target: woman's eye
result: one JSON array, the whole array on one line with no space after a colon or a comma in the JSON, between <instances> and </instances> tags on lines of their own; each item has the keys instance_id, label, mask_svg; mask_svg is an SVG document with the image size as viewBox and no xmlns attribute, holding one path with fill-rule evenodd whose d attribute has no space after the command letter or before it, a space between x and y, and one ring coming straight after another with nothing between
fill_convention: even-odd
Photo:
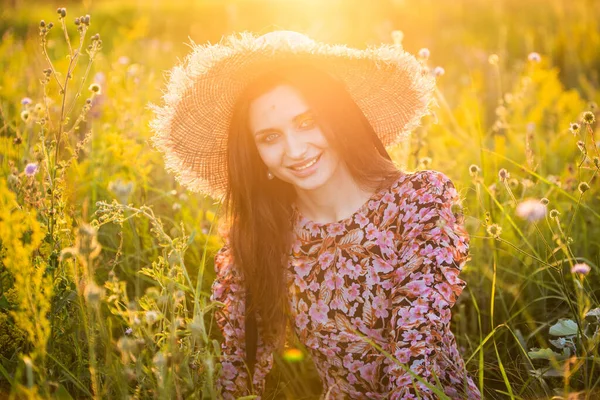
<instances>
[{"instance_id":1,"label":"woman's eye","mask_svg":"<svg viewBox=\"0 0 600 400\"><path fill-rule=\"evenodd\" d=\"M300 122L299 127L304 129L309 128L311 128L315 126L315 122L314 119L310 118L307 118Z\"/></svg>"},{"instance_id":2,"label":"woman's eye","mask_svg":"<svg viewBox=\"0 0 600 400\"><path fill-rule=\"evenodd\" d=\"M270 142L274 140L277 136L277 134L273 133L269 134L266 135L261 139L265 142Z\"/></svg>"}]
</instances>

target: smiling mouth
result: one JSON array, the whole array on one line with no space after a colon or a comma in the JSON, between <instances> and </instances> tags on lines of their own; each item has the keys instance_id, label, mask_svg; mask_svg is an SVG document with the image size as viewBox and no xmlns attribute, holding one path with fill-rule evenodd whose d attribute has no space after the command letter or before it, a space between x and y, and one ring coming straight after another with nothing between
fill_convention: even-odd
<instances>
[{"instance_id":1,"label":"smiling mouth","mask_svg":"<svg viewBox=\"0 0 600 400\"><path fill-rule=\"evenodd\" d=\"M322 153L310 160L300 166L292 167L287 167L289 168L296 171L301 171L306 169L310 167L316 163L317 162L318 162L322 154Z\"/></svg>"}]
</instances>

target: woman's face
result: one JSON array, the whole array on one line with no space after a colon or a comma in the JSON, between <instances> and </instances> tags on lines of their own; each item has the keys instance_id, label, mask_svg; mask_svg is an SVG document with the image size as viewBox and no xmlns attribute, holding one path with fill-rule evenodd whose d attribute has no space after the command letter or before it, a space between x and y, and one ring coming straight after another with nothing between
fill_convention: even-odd
<instances>
[{"instance_id":1,"label":"woman's face","mask_svg":"<svg viewBox=\"0 0 600 400\"><path fill-rule=\"evenodd\" d=\"M291 85L279 85L252 101L249 107L249 127L255 141L260 156L270 172L278 178L293 185L299 190L314 190L328 183L333 176L340 163L340 159L337 153L331 148L316 121L315 117L302 97Z\"/></svg>"}]
</instances>

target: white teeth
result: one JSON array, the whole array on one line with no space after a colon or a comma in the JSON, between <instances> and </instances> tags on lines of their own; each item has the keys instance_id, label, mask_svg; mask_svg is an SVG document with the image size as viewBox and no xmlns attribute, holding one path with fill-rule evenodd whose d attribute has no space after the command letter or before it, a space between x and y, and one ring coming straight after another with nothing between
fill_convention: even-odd
<instances>
[{"instance_id":1,"label":"white teeth","mask_svg":"<svg viewBox=\"0 0 600 400\"><path fill-rule=\"evenodd\" d=\"M308 168L316 163L319 157L318 156L310 162L304 165L305 166L297 167L292 167L292 169L299 171L303 170L307 168Z\"/></svg>"}]
</instances>

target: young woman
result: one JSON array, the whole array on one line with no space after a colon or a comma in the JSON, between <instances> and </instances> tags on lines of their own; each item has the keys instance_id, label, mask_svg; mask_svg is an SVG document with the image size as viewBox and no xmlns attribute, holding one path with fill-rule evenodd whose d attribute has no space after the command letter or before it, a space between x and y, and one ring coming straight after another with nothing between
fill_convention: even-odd
<instances>
[{"instance_id":1,"label":"young woman","mask_svg":"<svg viewBox=\"0 0 600 400\"><path fill-rule=\"evenodd\" d=\"M281 348L288 323L308 350L322 379L324 396L331 399L388 399L437 398L444 394L452 398L481 398L480 393L467 373L450 327L451 308L466 284L457 277L468 256L468 237L461 220L450 208L459 201L455 187L444 174L434 171L403 173L390 160L384 146L399 142L429 112L434 82L413 57L393 45L365 50L319 44L298 33L277 31L258 37L248 34L232 37L217 46L198 46L183 67L174 68L164 106L156 108L154 144L165 154L167 164L183 185L224 200L228 224L224 244L215 257L216 277L210 298L225 304L216 317L224 338L218 388L225 399L263 393L266 375L273 365L273 351Z\"/></svg>"}]
</instances>

